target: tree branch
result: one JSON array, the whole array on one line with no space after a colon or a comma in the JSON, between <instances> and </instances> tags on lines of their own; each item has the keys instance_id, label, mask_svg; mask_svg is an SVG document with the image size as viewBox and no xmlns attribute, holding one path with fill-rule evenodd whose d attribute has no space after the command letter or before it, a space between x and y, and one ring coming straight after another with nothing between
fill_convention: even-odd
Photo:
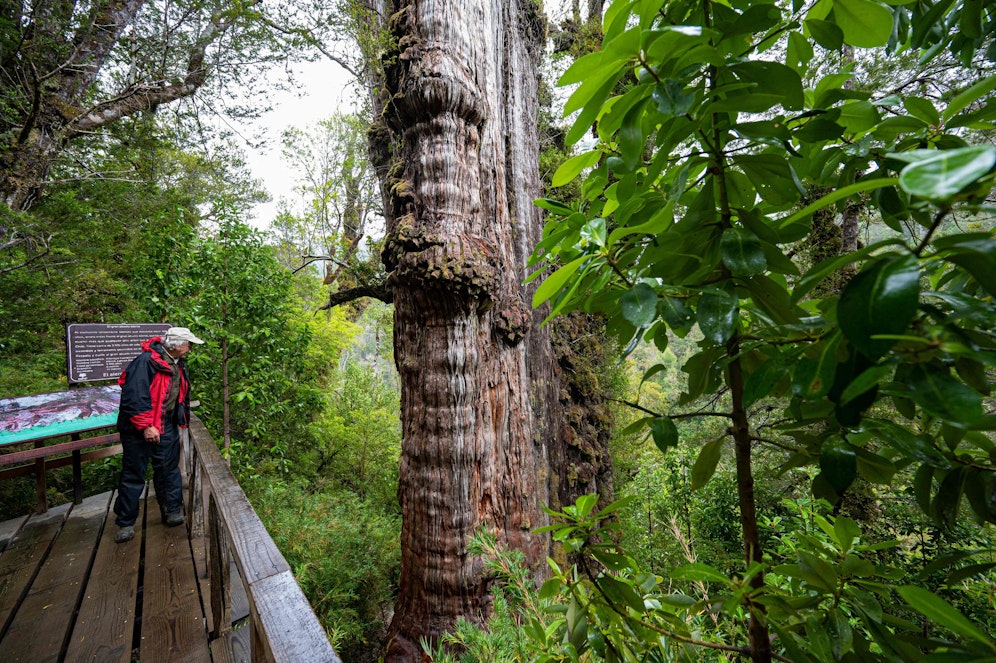
<instances>
[{"instance_id":1,"label":"tree branch","mask_svg":"<svg viewBox=\"0 0 996 663\"><path fill-rule=\"evenodd\" d=\"M330 294L328 302L317 310L320 311L329 310L337 306L357 300L364 297L371 297L379 300L385 303L393 303L393 289L385 281L380 283L358 286Z\"/></svg>"}]
</instances>

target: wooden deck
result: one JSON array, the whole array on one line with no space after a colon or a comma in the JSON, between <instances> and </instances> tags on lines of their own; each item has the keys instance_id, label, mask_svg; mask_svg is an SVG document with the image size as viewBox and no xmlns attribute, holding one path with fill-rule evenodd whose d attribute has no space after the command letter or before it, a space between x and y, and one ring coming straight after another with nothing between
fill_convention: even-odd
<instances>
[{"instance_id":1,"label":"wooden deck","mask_svg":"<svg viewBox=\"0 0 996 663\"><path fill-rule=\"evenodd\" d=\"M189 539L185 526L168 528L161 522L155 496L147 496L132 542L116 544L112 492L88 497L79 505L65 505L0 524L0 657L5 662L140 661L144 663L163 661L211 662L210 603L204 537ZM248 630L237 627L250 611L244 588L237 581L232 588L232 621L236 627L225 660L250 660Z\"/></svg>"}]
</instances>

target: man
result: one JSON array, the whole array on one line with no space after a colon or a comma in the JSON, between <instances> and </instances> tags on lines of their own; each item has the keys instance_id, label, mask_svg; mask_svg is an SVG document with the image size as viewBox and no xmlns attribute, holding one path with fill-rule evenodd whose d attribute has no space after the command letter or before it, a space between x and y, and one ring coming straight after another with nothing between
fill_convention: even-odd
<instances>
[{"instance_id":1,"label":"man","mask_svg":"<svg viewBox=\"0 0 996 663\"><path fill-rule=\"evenodd\" d=\"M165 337L153 337L142 344L143 353L134 359L120 376L121 400L117 425L123 447L122 471L114 510L119 529L114 539L120 544L134 538L134 527L139 511L139 502L145 486L145 472L151 457L153 468L153 481L163 520L166 525L172 527L185 523L182 511L182 480L179 465L180 446L179 431L187 426L189 419L189 380L183 358L194 344L204 343L187 328L175 327L167 331Z\"/></svg>"}]
</instances>

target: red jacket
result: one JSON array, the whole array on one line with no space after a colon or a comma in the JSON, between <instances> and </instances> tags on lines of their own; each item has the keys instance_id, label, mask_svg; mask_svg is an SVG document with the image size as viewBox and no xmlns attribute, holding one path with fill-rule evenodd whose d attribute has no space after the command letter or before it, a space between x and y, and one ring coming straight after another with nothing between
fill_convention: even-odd
<instances>
[{"instance_id":1,"label":"red jacket","mask_svg":"<svg viewBox=\"0 0 996 663\"><path fill-rule=\"evenodd\" d=\"M180 379L177 403L179 425L184 428L189 420L189 380L184 362L180 360L175 376L172 363L167 359L161 336L156 336L142 343L143 353L137 356L122 373L118 381L122 388L118 422L118 429L124 431L140 431L154 425L161 433L164 429L165 403L173 379Z\"/></svg>"}]
</instances>

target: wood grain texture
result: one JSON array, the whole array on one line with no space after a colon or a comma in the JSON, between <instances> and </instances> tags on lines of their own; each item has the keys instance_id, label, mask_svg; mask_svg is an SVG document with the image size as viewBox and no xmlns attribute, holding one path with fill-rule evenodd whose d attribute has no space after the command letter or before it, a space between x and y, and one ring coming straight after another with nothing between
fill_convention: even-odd
<instances>
[{"instance_id":1,"label":"wood grain texture","mask_svg":"<svg viewBox=\"0 0 996 663\"><path fill-rule=\"evenodd\" d=\"M74 629L70 639L65 660L72 662L128 663L131 659L143 522L140 517L135 525L135 538L130 542L119 544L113 540L119 528L114 524L113 512L109 512L97 548L93 564ZM110 493L110 505L114 496Z\"/></svg>"},{"instance_id":2,"label":"wood grain texture","mask_svg":"<svg viewBox=\"0 0 996 663\"><path fill-rule=\"evenodd\" d=\"M206 630L200 604L192 555L184 527L168 528L160 522L158 505L149 497L146 508L145 547L146 551L143 590L141 661L175 661L179 663L196 663L210 661Z\"/></svg>"},{"instance_id":3,"label":"wood grain texture","mask_svg":"<svg viewBox=\"0 0 996 663\"><path fill-rule=\"evenodd\" d=\"M57 661L67 635L73 614L85 585L93 551L107 512L109 493L88 497L79 505L72 508L63 527L16 614L3 640L4 660L11 663L20 662L45 663Z\"/></svg>"},{"instance_id":4,"label":"wood grain texture","mask_svg":"<svg viewBox=\"0 0 996 663\"><path fill-rule=\"evenodd\" d=\"M289 570L282 573L251 583L249 589L253 623L259 631L261 644L266 650L258 652L253 651L253 660L292 661L299 663L342 663L331 646L323 631L312 628L311 621L314 617L311 607Z\"/></svg>"},{"instance_id":5,"label":"wood grain texture","mask_svg":"<svg viewBox=\"0 0 996 663\"><path fill-rule=\"evenodd\" d=\"M28 519L28 515L17 518L0 523L0 554L4 551L9 543Z\"/></svg>"},{"instance_id":6,"label":"wood grain texture","mask_svg":"<svg viewBox=\"0 0 996 663\"><path fill-rule=\"evenodd\" d=\"M196 417L191 421L190 432L191 440L197 447L197 453L204 471L202 481L209 483L211 496L217 502L219 517L230 537L233 553L241 575L247 583L287 571L289 567L269 535L202 423Z\"/></svg>"},{"instance_id":7,"label":"wood grain texture","mask_svg":"<svg viewBox=\"0 0 996 663\"><path fill-rule=\"evenodd\" d=\"M5 633L14 616L14 612L22 599L27 592L36 572L46 557L51 543L58 533L70 509L70 505L66 504L49 510L45 513L32 515L0 556L0 646L2 646Z\"/></svg>"}]
</instances>

